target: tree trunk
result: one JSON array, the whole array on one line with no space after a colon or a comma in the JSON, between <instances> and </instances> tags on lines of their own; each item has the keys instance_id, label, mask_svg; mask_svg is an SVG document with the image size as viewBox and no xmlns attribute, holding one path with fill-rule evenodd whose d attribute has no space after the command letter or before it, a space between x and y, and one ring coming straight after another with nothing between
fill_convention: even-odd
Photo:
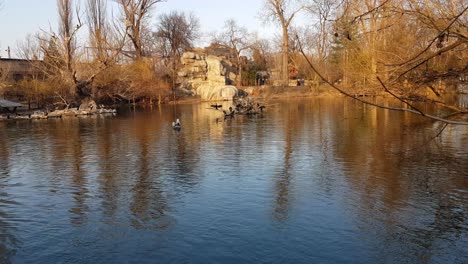
<instances>
[{"instance_id":1,"label":"tree trunk","mask_svg":"<svg viewBox=\"0 0 468 264\"><path fill-rule=\"evenodd\" d=\"M135 39L132 39L133 45L134 45L135 53L135 58L138 62L143 56L143 52L141 44L141 42L138 38L140 37L135 37ZM136 32L135 34L137 34Z\"/></svg>"},{"instance_id":2,"label":"tree trunk","mask_svg":"<svg viewBox=\"0 0 468 264\"><path fill-rule=\"evenodd\" d=\"M283 35L282 52L282 56L281 75L281 80L283 84L283 85L288 86L289 84L289 79L288 64L289 38L287 26L283 26Z\"/></svg>"},{"instance_id":3,"label":"tree trunk","mask_svg":"<svg viewBox=\"0 0 468 264\"><path fill-rule=\"evenodd\" d=\"M238 60L237 58L238 64L238 73L236 77L237 79L236 85L238 86L242 86L242 67L241 63L240 54L238 54Z\"/></svg>"}]
</instances>

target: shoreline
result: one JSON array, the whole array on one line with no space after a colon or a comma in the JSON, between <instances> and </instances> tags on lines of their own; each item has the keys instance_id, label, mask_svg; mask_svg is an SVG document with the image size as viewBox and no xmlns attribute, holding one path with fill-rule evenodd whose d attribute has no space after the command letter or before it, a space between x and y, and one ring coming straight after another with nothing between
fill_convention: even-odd
<instances>
[{"instance_id":1,"label":"shoreline","mask_svg":"<svg viewBox=\"0 0 468 264\"><path fill-rule=\"evenodd\" d=\"M273 100L292 99L315 98L341 98L347 96L329 87L292 86L287 87L281 86L255 86L253 87L244 87L239 89L248 94L247 98L264 101ZM50 111L49 113L46 109L24 109L20 108L15 111L11 112L6 111L0 112L0 121L11 120L21 120L42 119L78 116L84 116L110 114L115 115L119 106L103 106L92 111L80 110L74 108ZM226 101L227 100L209 101L202 100L199 96L187 96L160 103L151 105L141 104L122 104L133 107L144 108L162 105L172 105L197 104L201 103ZM391 96L384 92L376 92L367 94L363 93L356 94L357 97L380 98L387 98ZM464 94L455 94L459 96Z\"/></svg>"}]
</instances>

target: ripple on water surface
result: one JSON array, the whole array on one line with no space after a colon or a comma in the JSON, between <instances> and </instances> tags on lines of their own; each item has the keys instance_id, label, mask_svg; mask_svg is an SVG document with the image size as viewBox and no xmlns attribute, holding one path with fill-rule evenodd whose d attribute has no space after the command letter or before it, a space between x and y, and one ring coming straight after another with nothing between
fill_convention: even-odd
<instances>
[{"instance_id":1,"label":"ripple on water surface","mask_svg":"<svg viewBox=\"0 0 468 264\"><path fill-rule=\"evenodd\" d=\"M222 121L219 111L210 110L205 104L162 107L150 113L124 114L111 118L77 118L31 122L5 122L0 133L0 262L31 263L69 263L150 262L193 263L221 262L244 263L466 263L468 259L467 184L468 175L467 128L453 127L434 140L429 141L438 127L404 114L368 108L344 99L311 99L279 102L270 105L263 116L243 117ZM184 127L180 132L173 131L170 126L176 112Z\"/></svg>"}]
</instances>

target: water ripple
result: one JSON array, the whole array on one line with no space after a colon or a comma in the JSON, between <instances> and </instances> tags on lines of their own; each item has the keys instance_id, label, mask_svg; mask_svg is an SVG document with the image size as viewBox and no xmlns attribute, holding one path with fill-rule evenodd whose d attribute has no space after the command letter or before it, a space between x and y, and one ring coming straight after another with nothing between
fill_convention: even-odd
<instances>
[{"instance_id":1,"label":"water ripple","mask_svg":"<svg viewBox=\"0 0 468 264\"><path fill-rule=\"evenodd\" d=\"M232 120L221 121L219 112L208 109L207 104L162 107L150 113L122 114L115 118L74 118L41 122L5 123L0 140L0 262L35 263L99 263L122 262L200 263L213 262L286 263L463 263L467 259L468 203L467 128L453 127L436 140L428 143L427 139L436 127L408 115L363 107L345 99L311 99L294 101L280 101L271 105L261 119L239 116ZM184 128L179 132L171 130L174 112L180 117Z\"/></svg>"}]
</instances>

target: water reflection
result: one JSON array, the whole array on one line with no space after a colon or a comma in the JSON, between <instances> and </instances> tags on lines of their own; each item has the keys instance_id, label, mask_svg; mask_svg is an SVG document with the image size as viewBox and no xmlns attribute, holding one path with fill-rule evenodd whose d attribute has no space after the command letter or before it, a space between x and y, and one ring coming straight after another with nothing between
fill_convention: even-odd
<instances>
[{"instance_id":1,"label":"water reflection","mask_svg":"<svg viewBox=\"0 0 468 264\"><path fill-rule=\"evenodd\" d=\"M136 163L138 168L135 172L135 183L132 189L133 195L132 201L130 207L131 212L135 218L132 221L132 226L137 229L165 228L166 223L157 221L165 216L167 208L167 201L162 189L161 174L155 174L151 175L151 162L150 149L156 146L151 138L152 131L158 131L154 124L160 124L160 122L149 122L137 118L133 127L135 131L136 141L136 152L137 158Z\"/></svg>"},{"instance_id":2,"label":"water reflection","mask_svg":"<svg viewBox=\"0 0 468 264\"><path fill-rule=\"evenodd\" d=\"M276 181L276 202L274 212L274 218L279 221L286 221L288 218L288 213L290 205L290 201L292 198L291 182L295 172L292 172L292 168L295 162L294 161L293 152L295 151L292 139L301 134L302 128L304 124L304 106L303 104L290 107L285 111L283 112L285 121L284 132L284 146L282 162L282 166L275 177Z\"/></svg>"},{"instance_id":3,"label":"water reflection","mask_svg":"<svg viewBox=\"0 0 468 264\"><path fill-rule=\"evenodd\" d=\"M5 175L0 173L0 263L11 263L12 259L16 253L17 249L21 244L16 236L17 228L15 222L18 216L4 209L12 206L15 202L9 201L11 195L5 192Z\"/></svg>"},{"instance_id":4,"label":"water reflection","mask_svg":"<svg viewBox=\"0 0 468 264\"><path fill-rule=\"evenodd\" d=\"M222 120L222 112L209 109L208 104L160 107L148 112L122 114L113 118L90 118L51 120L36 122L1 122L0 127L0 257L2 262L79 262L81 255L91 262L137 261L146 262L156 258L162 262L209 262L208 256L240 262L253 262L266 259L278 262L312 263L354 262L358 256L362 263L388 262L393 263L463 263L467 255L466 249L468 225L467 212L468 128L448 126L439 137L433 138L442 126L405 113L397 113L365 106L348 99L321 99L268 102L268 112L263 116ZM180 132L173 131L170 124L177 116L184 126Z\"/></svg>"},{"instance_id":5,"label":"water reflection","mask_svg":"<svg viewBox=\"0 0 468 264\"><path fill-rule=\"evenodd\" d=\"M4 129L5 125L0 123L0 262L5 263L10 263L12 258L16 254L16 250L20 243L15 235L17 228L12 222L18 217L7 210L4 209L11 207L10 193L7 193L7 187L9 183L8 177L10 172L10 150L9 148L7 131Z\"/></svg>"},{"instance_id":6,"label":"water reflection","mask_svg":"<svg viewBox=\"0 0 468 264\"><path fill-rule=\"evenodd\" d=\"M81 122L79 122L74 126L70 125L66 126L71 129L69 132L68 137L73 138L73 142L70 144L72 149L71 151L70 160L72 169L71 174L72 177L71 182L74 189L73 194L74 205L70 210L73 214L71 217L71 222L75 225L83 225L87 219L87 213L89 208L86 202L88 195L86 172L83 163L85 160L84 152L83 148L86 148L86 143L82 141L82 136L85 132L83 127L81 126Z\"/></svg>"},{"instance_id":7,"label":"water reflection","mask_svg":"<svg viewBox=\"0 0 468 264\"><path fill-rule=\"evenodd\" d=\"M98 178L100 192L102 196L102 203L101 201L103 215L109 219L105 221L112 223L116 221L115 216L117 211L120 189L119 183L117 179L118 168L114 165L118 163L114 160L113 147L116 141L112 138L114 129L110 122L107 120L101 121L101 131L97 135L97 141L98 155L100 170L99 180Z\"/></svg>"},{"instance_id":8,"label":"water reflection","mask_svg":"<svg viewBox=\"0 0 468 264\"><path fill-rule=\"evenodd\" d=\"M1 173L7 174L7 173L9 169L9 146L7 140L8 140L6 128L5 130L5 124L0 123L0 169L2 169Z\"/></svg>"},{"instance_id":9,"label":"water reflection","mask_svg":"<svg viewBox=\"0 0 468 264\"><path fill-rule=\"evenodd\" d=\"M353 189L348 199L356 203L356 215L363 231L374 229L383 239L379 241L372 241L379 249L379 255L384 259L393 254L398 254L397 260L424 263L432 263L435 257L434 253L452 247L447 245L433 249L432 244L443 242L448 237L457 237L463 239L460 232L466 225L466 207L455 198L453 193L467 188L466 184L468 157L466 153L454 156L452 147L447 147L446 139L452 136L451 128L439 139L434 139L434 135L440 130L441 126L407 115L397 115L386 110L366 109L362 113L369 112L364 116L347 118L342 128L335 129L333 138L342 139L337 146L335 155L337 160L344 160L345 176ZM409 249L401 251L401 242ZM464 145L454 144L455 149ZM394 122L395 118L400 118L401 122ZM359 112L346 111L355 114ZM466 129L459 128L459 132ZM375 219L380 219L376 224ZM421 205L421 201L427 203Z\"/></svg>"}]
</instances>

